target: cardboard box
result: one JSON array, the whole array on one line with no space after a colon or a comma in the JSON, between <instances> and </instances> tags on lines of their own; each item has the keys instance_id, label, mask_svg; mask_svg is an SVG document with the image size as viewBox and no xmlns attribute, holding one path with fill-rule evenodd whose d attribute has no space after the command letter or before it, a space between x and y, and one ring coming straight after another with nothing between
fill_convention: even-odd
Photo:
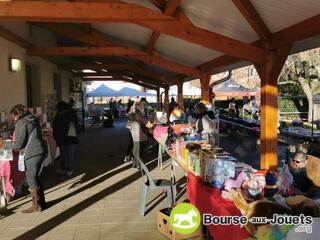
<instances>
[{"instance_id":1,"label":"cardboard box","mask_svg":"<svg viewBox=\"0 0 320 240\"><path fill-rule=\"evenodd\" d=\"M169 221L171 210L171 208L166 208L158 211L157 220L157 227L159 232L164 235L169 239L172 240L176 240L191 239L202 235L202 227L201 227L195 232L191 234L187 235L182 235L178 233L175 232L172 228Z\"/></svg>"}]
</instances>

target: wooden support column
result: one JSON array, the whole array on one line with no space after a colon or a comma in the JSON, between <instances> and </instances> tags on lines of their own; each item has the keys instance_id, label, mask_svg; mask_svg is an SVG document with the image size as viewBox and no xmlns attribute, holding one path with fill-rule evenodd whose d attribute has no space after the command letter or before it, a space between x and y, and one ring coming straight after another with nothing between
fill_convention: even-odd
<instances>
[{"instance_id":1,"label":"wooden support column","mask_svg":"<svg viewBox=\"0 0 320 240\"><path fill-rule=\"evenodd\" d=\"M183 94L183 83L182 81L178 83L177 88L177 93L178 99L177 99L179 106L183 109L184 109Z\"/></svg>"},{"instance_id":2,"label":"wooden support column","mask_svg":"<svg viewBox=\"0 0 320 240\"><path fill-rule=\"evenodd\" d=\"M260 169L272 169L278 166L277 150L278 142L278 105L277 101L278 95L278 88L277 83L278 77L286 60L292 46L286 46L286 47L279 49L275 51L271 52L267 50L266 59L267 57L267 62L262 65L256 65L256 68L260 76L261 80L261 108L260 125L261 129L260 138L261 142L260 155Z\"/></svg>"},{"instance_id":3,"label":"wooden support column","mask_svg":"<svg viewBox=\"0 0 320 240\"><path fill-rule=\"evenodd\" d=\"M209 97L210 99L209 87L210 83L211 75L207 73L204 73L200 79L201 85L201 99L204 104L208 104L210 101Z\"/></svg>"},{"instance_id":4,"label":"wooden support column","mask_svg":"<svg viewBox=\"0 0 320 240\"><path fill-rule=\"evenodd\" d=\"M168 119L170 115L169 110L169 86L168 86L166 87L165 88L165 92L164 103L164 107L166 114L167 112Z\"/></svg>"},{"instance_id":5,"label":"wooden support column","mask_svg":"<svg viewBox=\"0 0 320 240\"><path fill-rule=\"evenodd\" d=\"M160 93L160 88L157 88L157 97L156 110L159 111L160 111L161 108L160 107L161 98Z\"/></svg>"}]
</instances>

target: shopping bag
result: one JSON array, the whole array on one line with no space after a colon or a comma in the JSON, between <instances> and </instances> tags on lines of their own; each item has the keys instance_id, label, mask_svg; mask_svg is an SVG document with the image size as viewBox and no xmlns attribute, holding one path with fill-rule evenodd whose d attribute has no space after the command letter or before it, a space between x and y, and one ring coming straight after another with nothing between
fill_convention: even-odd
<instances>
[{"instance_id":1,"label":"shopping bag","mask_svg":"<svg viewBox=\"0 0 320 240\"><path fill-rule=\"evenodd\" d=\"M77 137L76 127L74 122L70 122L69 124L69 128L67 136L70 137Z\"/></svg>"}]
</instances>

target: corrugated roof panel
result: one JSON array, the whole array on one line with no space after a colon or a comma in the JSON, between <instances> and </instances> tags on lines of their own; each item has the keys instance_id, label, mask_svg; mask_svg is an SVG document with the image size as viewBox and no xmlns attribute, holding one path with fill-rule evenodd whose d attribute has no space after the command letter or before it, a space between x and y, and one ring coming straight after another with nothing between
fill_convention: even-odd
<instances>
[{"instance_id":1,"label":"corrugated roof panel","mask_svg":"<svg viewBox=\"0 0 320 240\"><path fill-rule=\"evenodd\" d=\"M155 5L150 2L152 1L146 0L124 0L124 2L131 3L139 4L139 5L149 8L153 10L160 11Z\"/></svg>"},{"instance_id":2,"label":"corrugated roof panel","mask_svg":"<svg viewBox=\"0 0 320 240\"><path fill-rule=\"evenodd\" d=\"M190 66L195 67L201 64L211 60L223 54L220 53L213 50L202 47L199 45L195 44L179 39L169 36L165 34L161 34L157 42L155 47L158 52L164 57L166 57L180 63Z\"/></svg>"},{"instance_id":3,"label":"corrugated roof panel","mask_svg":"<svg viewBox=\"0 0 320 240\"><path fill-rule=\"evenodd\" d=\"M136 44L140 46L146 46L147 43L152 33L152 30L133 24L115 23L102 24L98 23L99 24L93 24L94 28L98 29L98 30L103 32L106 34L123 41L128 43L132 43Z\"/></svg>"},{"instance_id":4,"label":"corrugated roof panel","mask_svg":"<svg viewBox=\"0 0 320 240\"><path fill-rule=\"evenodd\" d=\"M193 24L197 26L219 34L239 40L249 43L254 41L258 39L258 35L254 31L236 7L231 0L196 0L198 1L190 0L183 0L180 5Z\"/></svg>"},{"instance_id":5,"label":"corrugated roof panel","mask_svg":"<svg viewBox=\"0 0 320 240\"><path fill-rule=\"evenodd\" d=\"M259 0L250 0L267 26L272 33L273 33L303 21L316 15L320 14L320 0L267 0L263 1Z\"/></svg>"}]
</instances>

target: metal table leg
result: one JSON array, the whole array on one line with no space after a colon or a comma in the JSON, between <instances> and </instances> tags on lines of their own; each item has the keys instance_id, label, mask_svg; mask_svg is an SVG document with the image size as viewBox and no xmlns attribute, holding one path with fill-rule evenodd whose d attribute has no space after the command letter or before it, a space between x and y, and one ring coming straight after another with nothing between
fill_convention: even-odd
<instances>
[{"instance_id":1,"label":"metal table leg","mask_svg":"<svg viewBox=\"0 0 320 240\"><path fill-rule=\"evenodd\" d=\"M7 195L5 185L5 177L2 176L1 178L2 190L3 195L5 200L5 206L7 206Z\"/></svg>"},{"instance_id":2,"label":"metal table leg","mask_svg":"<svg viewBox=\"0 0 320 240\"><path fill-rule=\"evenodd\" d=\"M158 167L162 168L160 169L163 170L163 165L162 167L163 163L162 148L160 144L159 143L158 154Z\"/></svg>"},{"instance_id":3,"label":"metal table leg","mask_svg":"<svg viewBox=\"0 0 320 240\"><path fill-rule=\"evenodd\" d=\"M173 185L176 185L176 181L175 170L175 164L174 160L171 160L171 181Z\"/></svg>"}]
</instances>

